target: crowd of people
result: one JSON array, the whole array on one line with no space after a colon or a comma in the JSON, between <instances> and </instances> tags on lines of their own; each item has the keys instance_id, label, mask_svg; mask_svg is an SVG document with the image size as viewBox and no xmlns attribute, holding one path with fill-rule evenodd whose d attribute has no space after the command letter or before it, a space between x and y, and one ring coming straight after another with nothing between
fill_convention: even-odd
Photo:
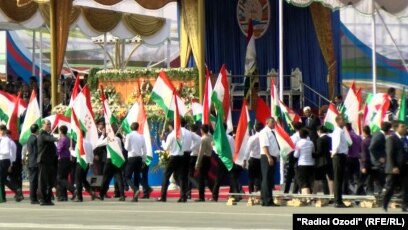
<instances>
[{"instance_id":1,"label":"crowd of people","mask_svg":"<svg viewBox=\"0 0 408 230\"><path fill-rule=\"evenodd\" d=\"M363 127L361 136L357 134L342 115L336 117L336 127L332 131L323 126L320 117L313 113L310 107L303 108L303 121L292 125L295 131L291 138L296 147L285 161L283 193L313 194L321 191L325 194L334 194L334 207L345 207L341 194L365 195L374 194L382 197L385 211L395 190L401 191L402 203L402 210L407 212L408 146L405 123L395 120L395 114L398 109L398 102L395 97L395 88L388 91L390 99L389 118L390 122L383 122L380 132L372 134L368 126ZM107 150L107 141L105 119L96 121L99 138L98 143L89 143L85 138L83 144L86 155L86 168L77 161L73 142L67 135L68 130L66 126L59 127L59 138L54 137L50 132L51 122L45 119L40 128L36 123L31 126L31 135L26 145L22 146L9 138L10 133L6 126L0 124L0 187L2 194L2 200L6 202L5 185L14 192L16 201L23 200L21 171L24 163L28 167L30 187L30 200L32 204L53 205L52 199L62 202L69 200L67 195L71 192L73 201L82 202L84 188L90 195L92 200L110 198L107 193L111 180L115 178L114 194L121 202L126 200L125 191L131 189L133 193L132 201L137 202L140 197L149 199L153 190L148 183L149 166L146 162L146 144L142 135L137 132L140 124L136 123L131 124L132 133L122 136L117 127L113 126L117 141L123 151L126 162L121 168L117 167ZM166 203L169 180L172 174L180 188L180 197L178 202L187 202L194 187L198 189L199 194L197 202L205 202L205 189L207 185L212 193L211 201L218 201L220 187L227 177L232 194L244 193L239 177L243 170L248 170L248 189L250 193L260 192L262 206L275 206L272 193L275 185L274 176L280 157L280 149L274 130L276 122L274 118L269 118L265 121L256 123L248 142L243 163L234 162L232 169L228 170L219 154L215 150L212 135L212 126L191 124L188 129L186 120L181 119L181 142L178 142L172 121L168 123L168 131L166 135L161 136L161 147L171 154L168 163L164 169L160 196L157 201ZM102 176L102 184L96 189L91 187L87 179L89 169L96 176ZM209 172L212 166L211 157L216 157L217 164L215 181L210 183ZM43 118L50 114L48 93L44 92ZM20 93L24 96L29 89L36 86L36 82L32 80L31 87L21 84ZM227 138L231 152L234 153L234 137L228 132ZM337 96L334 102L340 112L343 105L342 96ZM347 143L346 133L350 137L352 144ZM240 200L242 196L234 195L235 200ZM55 197L51 190L56 187Z\"/></svg>"}]
</instances>

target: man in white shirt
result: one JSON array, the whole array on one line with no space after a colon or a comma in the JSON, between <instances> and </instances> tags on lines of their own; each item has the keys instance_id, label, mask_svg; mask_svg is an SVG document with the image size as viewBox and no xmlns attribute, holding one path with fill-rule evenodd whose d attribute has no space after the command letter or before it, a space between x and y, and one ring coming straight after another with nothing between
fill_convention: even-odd
<instances>
[{"instance_id":1,"label":"man in white shirt","mask_svg":"<svg viewBox=\"0 0 408 230\"><path fill-rule=\"evenodd\" d=\"M249 193L260 191L261 185L261 169L260 162L261 154L260 156L261 149L260 151L259 136L259 132L264 128L263 124L258 122L257 124L256 122L255 129L256 133L253 135L249 137L246 151L245 152L245 156L244 167L248 166L248 181Z\"/></svg>"},{"instance_id":2,"label":"man in white shirt","mask_svg":"<svg viewBox=\"0 0 408 230\"><path fill-rule=\"evenodd\" d=\"M192 141L191 152L188 164L188 185L187 198L191 200L191 192L193 184L197 189L198 187L198 182L195 177L195 168L201 142L201 137L196 133L199 131L197 125L194 124L190 126L191 131L191 135Z\"/></svg>"},{"instance_id":3,"label":"man in white shirt","mask_svg":"<svg viewBox=\"0 0 408 230\"><path fill-rule=\"evenodd\" d=\"M261 192L262 206L274 206L272 192L274 188L274 180L275 166L277 165L280 151L278 143L275 134L273 130L275 126L275 121L273 117L266 119L266 124L265 128L261 131L259 135L259 139L261 151L261 165L262 179Z\"/></svg>"},{"instance_id":4,"label":"man in white shirt","mask_svg":"<svg viewBox=\"0 0 408 230\"><path fill-rule=\"evenodd\" d=\"M89 167L92 166L94 157L92 144L85 138L86 133L82 130L81 130L83 137L83 146L85 154L85 159L81 159L77 158L77 164L75 168L75 177L76 191L77 195L75 200L73 201L76 202L83 202L83 197L82 192L84 187L87 192L91 195L92 200L96 199L95 198L95 194L86 178L88 173ZM86 168L82 168L80 163L80 160L85 160L86 166ZM75 150L71 150L74 151L75 153Z\"/></svg>"},{"instance_id":5,"label":"man in white shirt","mask_svg":"<svg viewBox=\"0 0 408 230\"><path fill-rule=\"evenodd\" d=\"M342 200L342 189L346 164L346 160L348 152L348 146L345 134L343 129L345 125L344 116L340 115L335 118L337 125L332 134L332 150L331 152L333 161L334 181L334 197L335 207L342 208L346 207Z\"/></svg>"},{"instance_id":6,"label":"man in white shirt","mask_svg":"<svg viewBox=\"0 0 408 230\"><path fill-rule=\"evenodd\" d=\"M7 182L7 177L8 171L11 165L11 163L15 161L15 156L12 150L11 143L9 138L7 135L7 127L4 125L0 125L0 186L2 198L3 201L7 201L6 200L5 186Z\"/></svg>"},{"instance_id":7,"label":"man in white shirt","mask_svg":"<svg viewBox=\"0 0 408 230\"><path fill-rule=\"evenodd\" d=\"M140 175L144 158L146 154L146 146L145 141L142 135L138 133L139 125L137 122L131 123L131 132L126 136L125 141L125 148L128 152L128 158L125 169L125 176L127 184L130 186L134 193L132 202L138 202L139 191ZM133 181L132 179L133 176Z\"/></svg>"},{"instance_id":8,"label":"man in white shirt","mask_svg":"<svg viewBox=\"0 0 408 230\"><path fill-rule=\"evenodd\" d=\"M181 188L181 192L182 192L179 202L186 202L188 197L189 179L188 175L189 175L190 156L192 152L193 142L193 135L191 131L187 129L186 128L186 121L183 117L180 122L181 127L182 145L183 157L181 174L179 175L178 175L180 179L179 184Z\"/></svg>"},{"instance_id":9,"label":"man in white shirt","mask_svg":"<svg viewBox=\"0 0 408 230\"><path fill-rule=\"evenodd\" d=\"M164 172L162 182L161 193L161 197L156 200L162 202L167 202L167 191L169 184L169 179L174 172L176 181L180 182L180 176L184 168L184 153L182 150L182 146L177 142L176 132L174 128L173 122L169 122L168 126L170 132L167 136L166 141L164 141L164 136L161 137L162 141L162 148L170 153L170 158L167 166ZM181 188L180 193L180 198L177 202L187 202L183 198L183 191ZM183 143L180 144L183 145Z\"/></svg>"},{"instance_id":10,"label":"man in white shirt","mask_svg":"<svg viewBox=\"0 0 408 230\"><path fill-rule=\"evenodd\" d=\"M14 197L16 202L21 202L24 198L22 191L22 183L21 179L22 167L21 162L17 162L17 146L15 141L11 139L11 134L10 130L7 130L7 135L9 143L10 141L11 158L12 160L10 168L8 172L8 176L9 180L6 181L6 185L9 189L15 193Z\"/></svg>"},{"instance_id":11,"label":"man in white shirt","mask_svg":"<svg viewBox=\"0 0 408 230\"><path fill-rule=\"evenodd\" d=\"M123 165L119 168L112 163L111 156L109 151L107 151L107 160L105 164L103 172L103 176L101 188L98 199L103 200L106 196L109 189L109 184L113 177L115 177L115 181L118 184L119 196L120 197L118 201L125 201L125 198L123 182L123 177L122 173ZM102 133L100 137L96 146L96 148L103 146L107 148L108 140L106 136L106 133ZM122 140L117 136L115 136L115 139L119 147L120 146L121 147L121 151L123 151L122 146ZM117 126L112 126L113 132L116 133L117 131Z\"/></svg>"}]
</instances>

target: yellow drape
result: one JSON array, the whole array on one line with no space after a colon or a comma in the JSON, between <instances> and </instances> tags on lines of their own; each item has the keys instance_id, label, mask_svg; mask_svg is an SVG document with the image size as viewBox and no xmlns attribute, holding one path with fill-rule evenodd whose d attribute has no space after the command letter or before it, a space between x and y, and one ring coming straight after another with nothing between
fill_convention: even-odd
<instances>
[{"instance_id":1,"label":"yellow drape","mask_svg":"<svg viewBox=\"0 0 408 230\"><path fill-rule=\"evenodd\" d=\"M5 14L8 17L14 21L18 22L22 22L27 20L31 18L37 11L38 7L38 4L34 2L29 1L31 2L26 1L22 2L18 2L15 0L0 0L0 8Z\"/></svg>"},{"instance_id":2,"label":"yellow drape","mask_svg":"<svg viewBox=\"0 0 408 230\"><path fill-rule=\"evenodd\" d=\"M332 13L330 9L325 7L319 3L314 3L310 5L310 10L312 14L313 23L319 43L322 54L325 60L326 64L328 68L328 80L327 78L329 89L329 99L334 99L335 90L336 72L336 59L333 41L332 24L331 15Z\"/></svg>"},{"instance_id":3,"label":"yellow drape","mask_svg":"<svg viewBox=\"0 0 408 230\"><path fill-rule=\"evenodd\" d=\"M72 0L50 0L50 19L51 41L51 97L52 105L55 106L58 104L58 98L57 93L58 81L63 65L65 53L69 32L70 20L70 16L72 8Z\"/></svg>"},{"instance_id":4,"label":"yellow drape","mask_svg":"<svg viewBox=\"0 0 408 230\"><path fill-rule=\"evenodd\" d=\"M112 11L108 10L89 8L81 8L82 12L86 19L86 20L91 27L98 31L103 33L108 32L115 28L122 18L122 14L119 12Z\"/></svg>"},{"instance_id":5,"label":"yellow drape","mask_svg":"<svg viewBox=\"0 0 408 230\"><path fill-rule=\"evenodd\" d=\"M181 0L183 23L184 29L188 36L188 43L191 48L199 73L199 94L201 99L203 94L203 90L204 74L205 76L204 69L205 60L204 51L205 47L204 40L204 32L205 34L204 25L204 2L201 0ZM183 54L183 62L185 62L188 57L188 45L187 47L187 51L185 47L181 47ZM186 45L185 40L185 36L183 36L183 41L181 46Z\"/></svg>"},{"instance_id":6,"label":"yellow drape","mask_svg":"<svg viewBox=\"0 0 408 230\"><path fill-rule=\"evenodd\" d=\"M147 16L141 15L128 14L124 14L123 19L127 27L131 30L140 35L145 36L150 36L154 34L160 30L164 25L165 23L165 19L161 18Z\"/></svg>"},{"instance_id":7,"label":"yellow drape","mask_svg":"<svg viewBox=\"0 0 408 230\"><path fill-rule=\"evenodd\" d=\"M191 47L189 43L189 40L188 35L186 29L184 25L184 13L181 13L180 22L181 22L180 25L180 67L184 68L187 67L188 60L190 56L191 52Z\"/></svg>"},{"instance_id":8,"label":"yellow drape","mask_svg":"<svg viewBox=\"0 0 408 230\"><path fill-rule=\"evenodd\" d=\"M50 22L50 4L40 4L39 7L40 12L46 24L47 23L49 26ZM79 7L72 7L71 13L69 17L69 24L71 24L75 22L79 16L81 12Z\"/></svg>"}]
</instances>

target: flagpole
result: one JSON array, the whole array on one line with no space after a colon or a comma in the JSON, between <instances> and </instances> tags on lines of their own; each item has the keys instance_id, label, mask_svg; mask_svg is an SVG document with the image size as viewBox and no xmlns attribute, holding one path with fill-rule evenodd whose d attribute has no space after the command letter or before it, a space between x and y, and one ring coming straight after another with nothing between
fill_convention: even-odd
<instances>
[{"instance_id":1,"label":"flagpole","mask_svg":"<svg viewBox=\"0 0 408 230\"><path fill-rule=\"evenodd\" d=\"M42 92L43 84L43 71L42 66L43 62L42 58L43 50L43 36L42 27L40 30L39 40L40 38L40 44L39 61L39 104L41 115L42 117L43 105L43 90Z\"/></svg>"},{"instance_id":2,"label":"flagpole","mask_svg":"<svg viewBox=\"0 0 408 230\"><path fill-rule=\"evenodd\" d=\"M279 0L279 97L281 101L283 101L283 97L284 81L283 77L284 77L283 49L283 1L285 0ZM280 160L280 183L282 186L284 179L284 162Z\"/></svg>"},{"instance_id":3,"label":"flagpole","mask_svg":"<svg viewBox=\"0 0 408 230\"><path fill-rule=\"evenodd\" d=\"M375 3L373 0L373 5L372 20L371 24L372 42L372 72L373 94L376 94L377 90L377 78L376 59L376 29L375 10Z\"/></svg>"}]
</instances>

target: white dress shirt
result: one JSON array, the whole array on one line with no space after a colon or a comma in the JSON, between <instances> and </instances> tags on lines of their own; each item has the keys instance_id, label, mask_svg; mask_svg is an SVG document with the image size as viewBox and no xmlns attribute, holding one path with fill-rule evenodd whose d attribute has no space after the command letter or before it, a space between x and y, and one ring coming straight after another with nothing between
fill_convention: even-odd
<instances>
[{"instance_id":1,"label":"white dress shirt","mask_svg":"<svg viewBox=\"0 0 408 230\"><path fill-rule=\"evenodd\" d=\"M85 153L86 163L91 164L93 164L94 155L93 152L93 146L88 140L84 138L83 140L83 144Z\"/></svg>"},{"instance_id":2,"label":"white dress shirt","mask_svg":"<svg viewBox=\"0 0 408 230\"><path fill-rule=\"evenodd\" d=\"M167 137L166 139L167 140L162 142L162 146L164 150L169 151L170 155L173 156L183 156L184 153L177 142L176 136L176 132L173 130Z\"/></svg>"},{"instance_id":3,"label":"white dress shirt","mask_svg":"<svg viewBox=\"0 0 408 230\"><path fill-rule=\"evenodd\" d=\"M278 158L280 152L278 143L272 129L271 129L267 126L263 129L262 129L259 135L259 140L261 151L261 155L264 155L265 153L263 150L264 147L267 147L270 155Z\"/></svg>"},{"instance_id":4,"label":"white dress shirt","mask_svg":"<svg viewBox=\"0 0 408 230\"><path fill-rule=\"evenodd\" d=\"M6 136L0 138L0 160L4 160L8 159L12 162L14 162L16 158L16 149L15 144L10 138ZM12 143L10 142L13 142L14 144L14 151L13 148Z\"/></svg>"},{"instance_id":5,"label":"white dress shirt","mask_svg":"<svg viewBox=\"0 0 408 230\"><path fill-rule=\"evenodd\" d=\"M333 132L332 135L332 154L343 154L347 155L348 153L348 145L345 134L344 130L338 127L336 127Z\"/></svg>"},{"instance_id":6,"label":"white dress shirt","mask_svg":"<svg viewBox=\"0 0 408 230\"><path fill-rule=\"evenodd\" d=\"M182 150L183 152L190 151L191 153L192 149L192 135L191 131L190 131L183 127L181 127L181 134L182 146Z\"/></svg>"},{"instance_id":7,"label":"white dress shirt","mask_svg":"<svg viewBox=\"0 0 408 230\"><path fill-rule=\"evenodd\" d=\"M315 163L315 161L312 155L312 154L314 150L314 145L312 141L305 139L300 139L297 143L295 148L294 157L297 158L298 158L298 165L301 166L313 166Z\"/></svg>"},{"instance_id":8,"label":"white dress shirt","mask_svg":"<svg viewBox=\"0 0 408 230\"><path fill-rule=\"evenodd\" d=\"M95 147L95 148L103 146L107 146L108 142L108 140L105 136L101 135ZM120 148L121 153L123 153L122 144L122 142L120 138L116 136L115 135L115 139L117 143ZM107 158L110 159L111 159L110 151L107 150Z\"/></svg>"},{"instance_id":9,"label":"white dress shirt","mask_svg":"<svg viewBox=\"0 0 408 230\"><path fill-rule=\"evenodd\" d=\"M128 157L144 157L146 154L146 145L143 136L136 131L133 131L126 135L125 142L124 148L128 151Z\"/></svg>"},{"instance_id":10,"label":"white dress shirt","mask_svg":"<svg viewBox=\"0 0 408 230\"><path fill-rule=\"evenodd\" d=\"M296 132L290 137L293 143L296 145L296 144L300 139L301 141L300 135L298 130L297 132ZM309 136L308 138L307 136L307 140L310 140Z\"/></svg>"},{"instance_id":11,"label":"white dress shirt","mask_svg":"<svg viewBox=\"0 0 408 230\"><path fill-rule=\"evenodd\" d=\"M261 152L259 140L259 132L256 132L255 134L249 137L246 150L245 151L245 155L244 159L247 160L251 157L253 158L260 159L260 152Z\"/></svg>"},{"instance_id":12,"label":"white dress shirt","mask_svg":"<svg viewBox=\"0 0 408 230\"><path fill-rule=\"evenodd\" d=\"M197 134L193 132L191 132L192 142L191 152L191 156L198 156L199 151L201 142L201 137Z\"/></svg>"}]
</instances>

